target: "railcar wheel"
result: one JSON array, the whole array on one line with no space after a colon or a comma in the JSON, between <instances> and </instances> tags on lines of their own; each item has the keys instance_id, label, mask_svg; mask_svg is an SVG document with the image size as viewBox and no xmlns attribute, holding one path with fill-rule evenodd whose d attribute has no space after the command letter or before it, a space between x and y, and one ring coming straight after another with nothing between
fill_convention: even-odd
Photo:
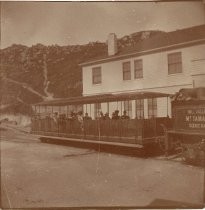
<instances>
[{"instance_id":1,"label":"railcar wheel","mask_svg":"<svg viewBox=\"0 0 205 210\"><path fill-rule=\"evenodd\" d=\"M186 163L190 164L195 165L205 166L205 151L201 150L201 149L198 144L194 144L196 145L186 146L182 147L184 148L182 154L182 160Z\"/></svg>"},{"instance_id":2,"label":"railcar wheel","mask_svg":"<svg viewBox=\"0 0 205 210\"><path fill-rule=\"evenodd\" d=\"M199 165L205 167L205 152L204 151L200 151L198 157L198 161Z\"/></svg>"}]
</instances>

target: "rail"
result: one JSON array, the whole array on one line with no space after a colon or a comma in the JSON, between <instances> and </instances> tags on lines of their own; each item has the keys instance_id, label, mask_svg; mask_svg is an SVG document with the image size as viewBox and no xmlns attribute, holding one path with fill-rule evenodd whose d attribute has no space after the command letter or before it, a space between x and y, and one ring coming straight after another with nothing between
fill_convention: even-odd
<instances>
[{"instance_id":1,"label":"rail","mask_svg":"<svg viewBox=\"0 0 205 210\"><path fill-rule=\"evenodd\" d=\"M164 124L166 127L170 127L171 123L171 119L166 117L162 118L144 119L136 119L104 120L84 120L83 124L76 120L69 119L65 118L60 118L56 120L50 117L48 117L41 119L32 119L32 133L49 136L56 136L78 138L85 139L121 142L135 144L143 144L154 140L155 137L164 135L164 131L160 124Z\"/></svg>"}]
</instances>

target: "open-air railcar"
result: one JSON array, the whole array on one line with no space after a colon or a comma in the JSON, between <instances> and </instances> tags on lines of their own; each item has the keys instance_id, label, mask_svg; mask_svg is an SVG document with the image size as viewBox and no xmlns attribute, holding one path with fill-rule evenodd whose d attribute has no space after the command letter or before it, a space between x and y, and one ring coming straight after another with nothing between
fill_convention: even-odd
<instances>
[{"instance_id":1,"label":"open-air railcar","mask_svg":"<svg viewBox=\"0 0 205 210\"><path fill-rule=\"evenodd\" d=\"M169 94L152 92L134 92L136 93L122 94L109 94L93 96L88 96L54 100L50 101L45 101L34 105L35 110L44 108L42 109L46 111L39 114L35 114L32 119L32 133L41 135L41 139L51 137L51 136L85 140L91 140L99 142L121 143L126 145L130 144L139 145L143 147L164 140L164 130L162 124L168 128L171 127L172 122L168 115L164 117L152 117L146 120L142 115L141 119L136 118L134 119L123 119L119 118L118 120L96 118L98 119L83 120L83 124L76 119L69 118L69 106L80 106L86 109L88 105L99 103L107 103L107 108L109 111L109 103L115 102L118 104L124 101L154 98L167 98L167 110L168 108L168 100ZM61 110L63 106L66 113L59 115L59 119L55 119L52 115L54 114L54 107L59 107ZM46 110L49 105L51 113L47 114ZM122 109L118 111L122 114ZM87 111L83 109L84 113Z\"/></svg>"}]
</instances>

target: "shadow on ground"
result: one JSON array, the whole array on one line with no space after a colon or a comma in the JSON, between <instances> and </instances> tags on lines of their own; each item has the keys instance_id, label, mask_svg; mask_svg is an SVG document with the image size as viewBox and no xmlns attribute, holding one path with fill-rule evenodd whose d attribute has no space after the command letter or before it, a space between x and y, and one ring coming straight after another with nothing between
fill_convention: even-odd
<instances>
[{"instance_id":1,"label":"shadow on ground","mask_svg":"<svg viewBox=\"0 0 205 210\"><path fill-rule=\"evenodd\" d=\"M80 148L84 148L94 150L97 152L104 152L123 155L132 156L144 157L145 158L152 157L156 157L163 154L162 150L156 145L153 145L150 147L139 148L130 146L126 146L114 144L113 145L109 144L100 144L97 142L93 143L89 142L81 142L73 140L63 140L55 139L47 137L42 137L40 138L41 142L46 143L59 145L70 146Z\"/></svg>"}]
</instances>

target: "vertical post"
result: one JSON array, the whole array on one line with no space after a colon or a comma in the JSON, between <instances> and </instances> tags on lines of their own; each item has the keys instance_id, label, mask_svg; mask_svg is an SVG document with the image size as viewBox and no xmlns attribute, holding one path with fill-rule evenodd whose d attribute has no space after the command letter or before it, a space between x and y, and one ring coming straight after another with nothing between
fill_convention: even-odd
<instances>
[{"instance_id":1,"label":"vertical post","mask_svg":"<svg viewBox=\"0 0 205 210\"><path fill-rule=\"evenodd\" d=\"M155 138L157 135L157 112L155 117L154 115L155 130ZM155 100L157 100L157 98L154 98L153 101L153 110L155 108L154 103Z\"/></svg>"},{"instance_id":2,"label":"vertical post","mask_svg":"<svg viewBox=\"0 0 205 210\"><path fill-rule=\"evenodd\" d=\"M59 114L57 120L57 127L58 137L59 135L60 128L59 124L59 120L60 110L60 106L58 106L58 110Z\"/></svg>"},{"instance_id":3,"label":"vertical post","mask_svg":"<svg viewBox=\"0 0 205 210\"><path fill-rule=\"evenodd\" d=\"M99 142L101 138L100 125L100 119L101 118L97 117L98 129L98 138Z\"/></svg>"},{"instance_id":4,"label":"vertical post","mask_svg":"<svg viewBox=\"0 0 205 210\"><path fill-rule=\"evenodd\" d=\"M193 79L192 85L193 83L193 88L195 88L195 81Z\"/></svg>"},{"instance_id":5,"label":"vertical post","mask_svg":"<svg viewBox=\"0 0 205 210\"><path fill-rule=\"evenodd\" d=\"M144 112L146 109L146 115L148 120L149 118L149 98L146 98L146 100L144 100L144 102L146 105L145 109L146 108L145 110L144 108ZM146 119L144 116L142 123L142 143L145 137L145 121L146 123L145 119Z\"/></svg>"},{"instance_id":6,"label":"vertical post","mask_svg":"<svg viewBox=\"0 0 205 210\"><path fill-rule=\"evenodd\" d=\"M91 116L91 103L90 105L90 118Z\"/></svg>"},{"instance_id":7,"label":"vertical post","mask_svg":"<svg viewBox=\"0 0 205 210\"><path fill-rule=\"evenodd\" d=\"M121 117L122 115L122 101L120 101L121 106L120 109Z\"/></svg>"},{"instance_id":8,"label":"vertical post","mask_svg":"<svg viewBox=\"0 0 205 210\"><path fill-rule=\"evenodd\" d=\"M205 169L204 171L204 182L203 195L203 204L205 204Z\"/></svg>"},{"instance_id":9,"label":"vertical post","mask_svg":"<svg viewBox=\"0 0 205 210\"><path fill-rule=\"evenodd\" d=\"M47 107L45 104L44 109L44 133L48 132L47 131L47 117L46 119L47 113Z\"/></svg>"},{"instance_id":10,"label":"vertical post","mask_svg":"<svg viewBox=\"0 0 205 210\"><path fill-rule=\"evenodd\" d=\"M167 118L169 116L168 111L168 95L167 98Z\"/></svg>"},{"instance_id":11,"label":"vertical post","mask_svg":"<svg viewBox=\"0 0 205 210\"><path fill-rule=\"evenodd\" d=\"M110 134L110 119L108 122L107 134L107 138L109 138ZM107 102L107 110L109 117L110 115L110 114L109 111L110 113L109 106L109 102Z\"/></svg>"},{"instance_id":12,"label":"vertical post","mask_svg":"<svg viewBox=\"0 0 205 210\"><path fill-rule=\"evenodd\" d=\"M129 100L127 100L128 110L128 115L130 118L129 109Z\"/></svg>"},{"instance_id":13,"label":"vertical post","mask_svg":"<svg viewBox=\"0 0 205 210\"><path fill-rule=\"evenodd\" d=\"M138 99L135 99L135 108L134 106L135 110L135 122L136 126L135 137L135 143L137 143L138 137L138 132L139 128L138 130L139 126L138 123L139 121L137 119L137 101L136 100Z\"/></svg>"}]
</instances>

